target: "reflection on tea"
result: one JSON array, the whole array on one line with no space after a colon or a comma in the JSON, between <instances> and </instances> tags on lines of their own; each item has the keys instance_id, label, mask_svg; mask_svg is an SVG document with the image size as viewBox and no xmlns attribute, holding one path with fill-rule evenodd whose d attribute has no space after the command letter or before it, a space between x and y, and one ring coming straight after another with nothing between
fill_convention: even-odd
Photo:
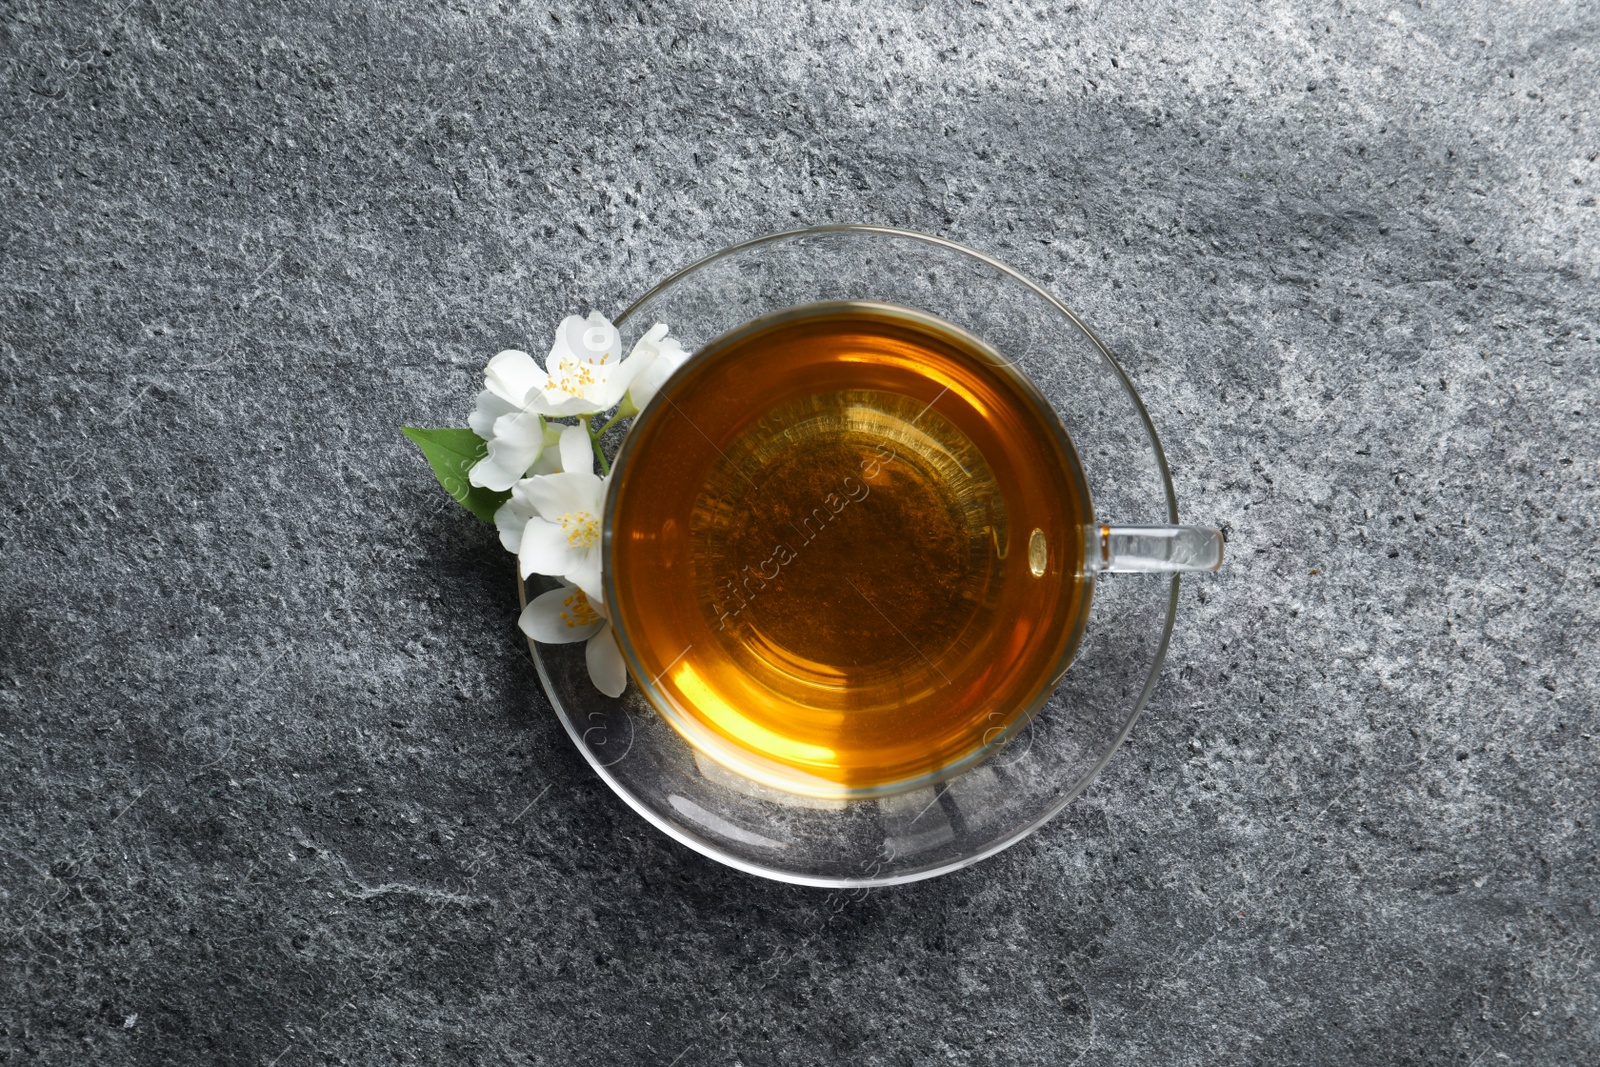
<instances>
[{"instance_id":1,"label":"reflection on tea","mask_svg":"<svg viewBox=\"0 0 1600 1067\"><path fill-rule=\"evenodd\" d=\"M780 788L824 797L918 785L980 757L1027 719L1065 668L1087 607L1080 532L1089 512L1075 458L1058 424L1029 385L992 352L932 318L874 305L822 305L785 313L712 344L666 387L630 442L615 485L609 557L615 612L655 704L692 743L734 770Z\"/></svg>"}]
</instances>

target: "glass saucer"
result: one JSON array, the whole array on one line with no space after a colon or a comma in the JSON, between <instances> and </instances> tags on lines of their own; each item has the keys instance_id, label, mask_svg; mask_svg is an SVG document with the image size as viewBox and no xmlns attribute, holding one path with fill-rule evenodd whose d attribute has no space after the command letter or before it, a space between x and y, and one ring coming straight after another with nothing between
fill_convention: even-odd
<instances>
[{"instance_id":1,"label":"glass saucer","mask_svg":"<svg viewBox=\"0 0 1600 1067\"><path fill-rule=\"evenodd\" d=\"M583 644L530 645L543 687L568 733L599 776L643 818L693 850L748 873L785 882L825 887L858 887L918 881L970 865L1017 842L1045 823L1087 787L1126 737L1156 683L1174 621L1179 580L1172 574L1117 574L1097 578L1088 624L1076 657L1053 696L1021 732L985 762L932 786L884 797L838 800L792 795L742 778L697 752L655 711L633 681L617 700L600 695L588 678ZM627 347L655 323L664 321L691 352L738 325L784 308L830 300L872 300L926 311L984 338L1030 377L1060 416L1081 458L1099 521L1178 523L1175 494L1156 432L1134 390L1106 347L1061 301L998 260L944 239L881 227L850 225L789 232L730 247L677 272L642 296L615 320ZM535 575L518 585L523 604L555 584Z\"/></svg>"}]
</instances>

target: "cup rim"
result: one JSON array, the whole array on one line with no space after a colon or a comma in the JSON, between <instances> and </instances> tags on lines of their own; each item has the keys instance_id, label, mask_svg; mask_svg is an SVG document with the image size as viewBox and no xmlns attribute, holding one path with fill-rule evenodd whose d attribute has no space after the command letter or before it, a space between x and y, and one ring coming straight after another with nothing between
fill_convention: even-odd
<instances>
[{"instance_id":1,"label":"cup rim","mask_svg":"<svg viewBox=\"0 0 1600 1067\"><path fill-rule=\"evenodd\" d=\"M748 874L779 882L823 888L854 888L908 884L960 870L995 855L1031 836L1086 790L1118 752L1137 723L1158 682L1174 629L1181 576L1175 572L1171 577L1164 623L1144 684L1123 727L1099 759L1072 789L1065 791L1034 820L969 855L931 867L884 876L846 877L812 875L756 863L684 829L646 804L612 774L587 745L576 723L559 705L552 677L535 641L527 639L543 689L551 697L564 728L593 771L636 813L668 836L700 854ZM1001 260L950 239L899 228L858 222L802 228L774 233L730 245L685 265L650 287L613 320L620 328L655 296L685 276L732 255L762 245L829 233L875 234L931 244L976 259L1033 291L1076 327L1106 362L1135 410L1150 441L1156 459L1169 525L1179 523L1176 494L1164 449L1144 403L1109 348L1083 320L1051 292ZM518 575L518 599L524 608L529 600L526 581Z\"/></svg>"},{"instance_id":2,"label":"cup rim","mask_svg":"<svg viewBox=\"0 0 1600 1067\"><path fill-rule=\"evenodd\" d=\"M659 690L658 679L642 681L640 672L629 672L654 710L690 744L731 772L772 788L825 800L855 801L873 799L936 786L978 766L1006 747L1040 711L1071 664L1086 629L1096 578L1095 571L1083 566L1077 576L1084 588L1075 605L1068 641L1042 689L1017 711L1000 733L952 763L913 776L873 786L843 787L820 779L810 788L803 772L785 775L760 770L731 744L725 745L672 707ZM989 343L963 327L920 309L868 300L826 300L771 311L740 324L710 340L674 373L674 378L751 335L794 320L864 309L915 327L952 334L989 359L999 374L1016 379L1021 393L1048 431L1056 437L1082 495L1082 513L1075 518L1080 531L1098 526L1087 476L1057 411L1032 380ZM602 588L616 639L630 668L638 665L638 651L617 618L616 571L611 564L614 535L613 523L622 483L616 476L641 439L644 425L663 418L666 385L635 418L614 459L603 505L601 530Z\"/></svg>"}]
</instances>

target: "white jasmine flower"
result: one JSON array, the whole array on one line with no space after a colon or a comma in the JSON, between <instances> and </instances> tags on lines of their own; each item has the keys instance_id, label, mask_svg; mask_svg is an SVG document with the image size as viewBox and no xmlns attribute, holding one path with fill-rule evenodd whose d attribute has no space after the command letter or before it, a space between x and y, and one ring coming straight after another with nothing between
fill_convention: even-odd
<instances>
[{"instance_id":1,"label":"white jasmine flower","mask_svg":"<svg viewBox=\"0 0 1600 1067\"><path fill-rule=\"evenodd\" d=\"M586 640L585 658L591 680L600 691L610 697L620 697L626 686L627 674L620 648L599 601L591 600L583 590L563 582L561 586L543 594L529 603L519 618L519 628L534 641L556 644Z\"/></svg>"},{"instance_id":2,"label":"white jasmine flower","mask_svg":"<svg viewBox=\"0 0 1600 1067\"><path fill-rule=\"evenodd\" d=\"M562 466L558 473L536 475L519 480L511 487L512 497L494 514L504 547L518 555L520 573L525 577L534 572L560 577L576 585L597 601L600 596L600 533L606 482L593 473L594 460L587 430L580 426L567 426L561 431L557 448Z\"/></svg>"},{"instance_id":3,"label":"white jasmine flower","mask_svg":"<svg viewBox=\"0 0 1600 1067\"><path fill-rule=\"evenodd\" d=\"M488 443L488 454L469 471L469 481L474 485L502 492L525 475L552 443L560 428L548 428L529 402L530 396L537 396L546 377L526 352L507 349L496 355L486 367L485 386L468 421L471 429Z\"/></svg>"},{"instance_id":4,"label":"white jasmine flower","mask_svg":"<svg viewBox=\"0 0 1600 1067\"><path fill-rule=\"evenodd\" d=\"M533 410L548 416L584 415L609 410L622 399L634 376L647 360L647 352L637 345L626 359L621 359L621 336L611 322L598 312L591 312L586 320L572 315L562 321L546 363L545 378L537 397L529 396L529 403Z\"/></svg>"},{"instance_id":5,"label":"white jasmine flower","mask_svg":"<svg viewBox=\"0 0 1600 1067\"><path fill-rule=\"evenodd\" d=\"M486 389L478 395L478 407L466 420L473 432L490 444L490 451L467 472L469 482L489 490L504 491L539 464L562 431L562 427L548 425L536 413L511 403L492 389ZM529 357L525 352L502 352L490 361L490 371L501 357ZM545 466L555 469L553 460Z\"/></svg>"},{"instance_id":6,"label":"white jasmine flower","mask_svg":"<svg viewBox=\"0 0 1600 1067\"><path fill-rule=\"evenodd\" d=\"M634 355L643 353L645 360L633 378L628 390L624 411L630 406L635 413L644 409L668 378L688 359L690 355L678 340L668 335L668 325L658 323L639 340L634 349Z\"/></svg>"},{"instance_id":7,"label":"white jasmine flower","mask_svg":"<svg viewBox=\"0 0 1600 1067\"><path fill-rule=\"evenodd\" d=\"M664 380L687 356L676 340L666 337L667 327L658 324L637 343L626 359L621 359L621 337L611 322L596 311L585 319L570 315L561 322L542 370L527 352L506 349L495 356L485 370L485 387L469 420L470 428L489 443L488 453L468 474L471 484L502 492L530 471L552 441L542 418L592 414L608 410L622 401L640 370L652 368L652 381L642 399L646 403Z\"/></svg>"},{"instance_id":8,"label":"white jasmine flower","mask_svg":"<svg viewBox=\"0 0 1600 1067\"><path fill-rule=\"evenodd\" d=\"M527 519L537 514L528 500L525 492L519 492L515 483L511 486L512 496L493 516L503 546L514 555L518 553ZM563 432L574 427L548 423L544 427L545 446L539 457L527 473L529 477L559 472L562 468L559 440ZM591 453L585 452L581 462L592 464Z\"/></svg>"}]
</instances>

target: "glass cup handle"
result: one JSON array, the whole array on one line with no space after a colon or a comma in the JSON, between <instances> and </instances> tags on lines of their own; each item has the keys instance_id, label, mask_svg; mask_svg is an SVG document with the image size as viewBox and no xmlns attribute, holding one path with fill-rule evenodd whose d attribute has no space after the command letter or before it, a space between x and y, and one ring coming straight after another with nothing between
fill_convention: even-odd
<instances>
[{"instance_id":1,"label":"glass cup handle","mask_svg":"<svg viewBox=\"0 0 1600 1067\"><path fill-rule=\"evenodd\" d=\"M1225 542L1220 531L1209 527L1191 526L1094 525L1086 528L1086 559L1088 573L1150 573L1218 570L1222 563Z\"/></svg>"}]
</instances>

